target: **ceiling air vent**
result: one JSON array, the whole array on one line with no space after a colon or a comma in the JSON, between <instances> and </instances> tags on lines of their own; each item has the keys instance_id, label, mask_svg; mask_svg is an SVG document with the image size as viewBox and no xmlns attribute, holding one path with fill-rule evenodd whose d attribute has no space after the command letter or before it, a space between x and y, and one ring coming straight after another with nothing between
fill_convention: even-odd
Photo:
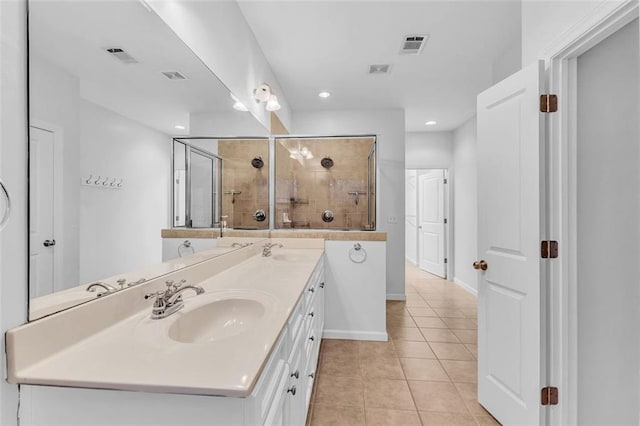
<instances>
[{"instance_id":1,"label":"ceiling air vent","mask_svg":"<svg viewBox=\"0 0 640 426\"><path fill-rule=\"evenodd\" d=\"M171 80L186 80L186 78L184 75L177 71L168 71L166 72L162 72L162 74L166 77Z\"/></svg>"},{"instance_id":2,"label":"ceiling air vent","mask_svg":"<svg viewBox=\"0 0 640 426\"><path fill-rule=\"evenodd\" d=\"M428 35L410 35L404 37L402 44L401 50L401 54L413 54L415 55L420 54L428 38Z\"/></svg>"},{"instance_id":3,"label":"ceiling air vent","mask_svg":"<svg viewBox=\"0 0 640 426\"><path fill-rule=\"evenodd\" d=\"M369 72L369 74L385 74L389 73L390 69L390 65L388 64L373 64L375 65L370 65Z\"/></svg>"},{"instance_id":4,"label":"ceiling air vent","mask_svg":"<svg viewBox=\"0 0 640 426\"><path fill-rule=\"evenodd\" d=\"M122 49L120 48L107 48L106 51L114 57L123 63L130 64L134 63L138 63L138 61Z\"/></svg>"}]
</instances>

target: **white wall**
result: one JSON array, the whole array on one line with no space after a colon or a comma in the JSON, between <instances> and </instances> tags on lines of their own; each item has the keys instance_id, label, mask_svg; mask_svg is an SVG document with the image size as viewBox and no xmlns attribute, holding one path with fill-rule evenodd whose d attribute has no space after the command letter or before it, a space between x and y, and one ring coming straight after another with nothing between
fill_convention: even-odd
<instances>
[{"instance_id":1,"label":"white wall","mask_svg":"<svg viewBox=\"0 0 640 426\"><path fill-rule=\"evenodd\" d=\"M405 163L406 169L443 168L450 168L453 164L453 155L452 132L407 132L406 137Z\"/></svg>"},{"instance_id":2,"label":"white wall","mask_svg":"<svg viewBox=\"0 0 640 426\"><path fill-rule=\"evenodd\" d=\"M475 117L465 123L453 132L453 155L455 172L453 182L454 216L453 243L454 251L453 280L473 292L477 292L477 273L471 266L477 258L477 216L478 212L477 203L477 152L476 121Z\"/></svg>"},{"instance_id":3,"label":"white wall","mask_svg":"<svg viewBox=\"0 0 640 426\"><path fill-rule=\"evenodd\" d=\"M98 175L122 178L124 182L122 189L112 190L82 185L80 193L80 282L87 282L162 262L162 243L159 230L170 227L171 171L171 137L87 101L81 100L79 117L80 131L80 176ZM128 277L135 280L140 277Z\"/></svg>"},{"instance_id":4,"label":"white wall","mask_svg":"<svg viewBox=\"0 0 640 426\"><path fill-rule=\"evenodd\" d=\"M27 317L27 136L27 112L26 21L26 0L0 1L0 176L11 193L13 202L12 213L8 226L0 234L0 328L3 334L8 329L25 322ZM0 425L9 426L17 424L18 391L17 386L8 384L4 379L6 371L5 339L1 338L2 356L2 380L0 380Z\"/></svg>"},{"instance_id":5,"label":"white wall","mask_svg":"<svg viewBox=\"0 0 640 426\"><path fill-rule=\"evenodd\" d=\"M638 288L640 241L639 177L638 118L639 57L638 23L637 19L578 58L578 94L577 217L578 369L578 424L638 424L639 379L638 326L640 319L638 310L639 292Z\"/></svg>"},{"instance_id":6,"label":"white wall","mask_svg":"<svg viewBox=\"0 0 640 426\"><path fill-rule=\"evenodd\" d=\"M150 1L150 5L167 24L221 81L258 119L266 128L270 128L270 116L263 104L257 105L253 99L253 90L261 83L268 83L276 93L282 109L276 113L286 128L291 129L291 110L272 70L236 1L214 1L210 2L200 1L183 2L173 1Z\"/></svg>"},{"instance_id":7,"label":"white wall","mask_svg":"<svg viewBox=\"0 0 640 426\"><path fill-rule=\"evenodd\" d=\"M269 132L254 116L247 112L234 112L224 113L195 113L190 115L190 136L236 137L251 136L268 136Z\"/></svg>"},{"instance_id":8,"label":"white wall","mask_svg":"<svg viewBox=\"0 0 640 426\"><path fill-rule=\"evenodd\" d=\"M578 0L568 1L546 0L539 0L535 1L522 1L522 66L525 67L535 61L545 57L545 52L573 27L577 25L589 15L598 15L602 16L607 13L606 11L620 3L620 0Z\"/></svg>"},{"instance_id":9,"label":"white wall","mask_svg":"<svg viewBox=\"0 0 640 426\"><path fill-rule=\"evenodd\" d=\"M494 85L507 77L518 71L522 68L522 45L520 37L518 37L511 46L504 51L499 57L495 59L492 65L492 78Z\"/></svg>"},{"instance_id":10,"label":"white wall","mask_svg":"<svg viewBox=\"0 0 640 426\"><path fill-rule=\"evenodd\" d=\"M79 222L80 170L80 162L78 114L80 107L80 94L79 81L76 77L48 62L37 58L32 55L30 59L30 117L33 125L37 120L56 126L56 131L61 131L61 157L55 156L55 172L62 175L62 182L56 182L56 191L62 191L62 198L55 201L54 219L56 223L54 234L56 242L56 251L64 253L61 258L56 257L62 264L54 269L56 276L56 288L62 289L77 285L79 281Z\"/></svg>"},{"instance_id":11,"label":"white wall","mask_svg":"<svg viewBox=\"0 0 640 426\"><path fill-rule=\"evenodd\" d=\"M292 134L338 135L361 134L377 134L378 199L377 230L387 232L387 298L401 298L405 297L405 228L404 224L405 208L404 185L405 175L405 116L403 110L390 109L388 110L358 110L295 112L293 118ZM388 223L388 217L396 217L396 223Z\"/></svg>"}]
</instances>

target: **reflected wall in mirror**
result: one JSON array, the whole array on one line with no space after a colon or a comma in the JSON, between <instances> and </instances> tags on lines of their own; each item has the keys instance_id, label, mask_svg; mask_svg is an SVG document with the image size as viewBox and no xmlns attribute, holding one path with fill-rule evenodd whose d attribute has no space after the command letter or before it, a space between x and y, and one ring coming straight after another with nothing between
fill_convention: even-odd
<instances>
[{"instance_id":1,"label":"reflected wall in mirror","mask_svg":"<svg viewBox=\"0 0 640 426\"><path fill-rule=\"evenodd\" d=\"M248 230L269 229L269 142L267 138L182 138L174 140L174 227L198 228L223 227ZM202 214L204 205L208 206L204 200L194 205L194 174L196 170L193 156L188 156L190 151L211 156L220 162L216 170L220 172L219 177L208 201L214 206L216 220L211 225L205 220L189 220L195 214ZM202 170L207 165L198 159ZM208 192L200 191L203 198ZM191 163L185 159L191 158Z\"/></svg>"},{"instance_id":2,"label":"reflected wall in mirror","mask_svg":"<svg viewBox=\"0 0 640 426\"><path fill-rule=\"evenodd\" d=\"M135 0L113 2L106 0L85 2L53 1L29 1L30 207L30 319L34 319L174 270L190 264L185 258L163 264L161 229L171 227L172 201L171 153L173 136L188 135L191 127L202 128L213 122L222 135L242 127L243 120L254 120L249 113L234 111L229 91L157 15ZM214 177L220 173L199 157L192 162L200 166L204 192L217 186ZM198 220L210 225L216 206L203 204ZM89 284L96 281L105 283L87 291ZM232 123L233 130L221 128L224 122Z\"/></svg>"},{"instance_id":3,"label":"reflected wall in mirror","mask_svg":"<svg viewBox=\"0 0 640 426\"><path fill-rule=\"evenodd\" d=\"M375 189L376 183L375 136L355 136L353 137L279 137L275 139L276 177L276 207L275 224L277 228L300 228L362 230L375 230Z\"/></svg>"}]
</instances>

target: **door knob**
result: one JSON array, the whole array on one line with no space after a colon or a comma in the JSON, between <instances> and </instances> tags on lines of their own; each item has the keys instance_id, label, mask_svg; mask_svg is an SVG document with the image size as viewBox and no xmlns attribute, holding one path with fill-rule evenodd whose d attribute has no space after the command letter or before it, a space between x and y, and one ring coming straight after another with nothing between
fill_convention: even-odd
<instances>
[{"instance_id":1,"label":"door knob","mask_svg":"<svg viewBox=\"0 0 640 426\"><path fill-rule=\"evenodd\" d=\"M479 261L475 261L473 264L473 268L477 270L481 270L485 271L488 269L488 265L485 260L481 260Z\"/></svg>"},{"instance_id":2,"label":"door knob","mask_svg":"<svg viewBox=\"0 0 640 426\"><path fill-rule=\"evenodd\" d=\"M45 240L43 243L44 247L48 247L55 246L56 243L55 240Z\"/></svg>"}]
</instances>

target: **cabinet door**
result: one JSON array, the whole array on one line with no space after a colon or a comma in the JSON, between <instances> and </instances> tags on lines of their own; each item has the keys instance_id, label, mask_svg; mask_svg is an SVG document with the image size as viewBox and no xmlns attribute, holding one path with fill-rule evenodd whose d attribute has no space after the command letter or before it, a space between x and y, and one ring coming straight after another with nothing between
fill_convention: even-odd
<instances>
[{"instance_id":1,"label":"cabinet door","mask_svg":"<svg viewBox=\"0 0 640 426\"><path fill-rule=\"evenodd\" d=\"M281 376L276 392L264 424L267 426L283 426L292 424L290 420L287 417L289 410L288 397L289 393L288 389L288 385L290 374L290 369L288 365L286 365Z\"/></svg>"}]
</instances>

